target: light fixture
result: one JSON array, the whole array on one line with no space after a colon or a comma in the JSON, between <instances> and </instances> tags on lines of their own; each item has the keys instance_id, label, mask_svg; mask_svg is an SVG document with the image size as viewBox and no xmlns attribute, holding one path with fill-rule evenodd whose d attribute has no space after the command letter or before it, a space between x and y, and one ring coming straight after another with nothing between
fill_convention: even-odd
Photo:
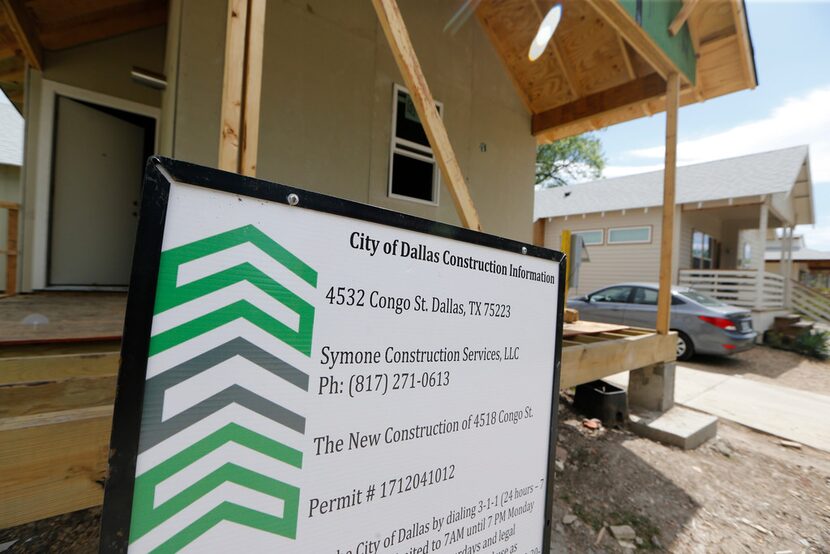
<instances>
[{"instance_id":1,"label":"light fixture","mask_svg":"<svg viewBox=\"0 0 830 554\"><path fill-rule=\"evenodd\" d=\"M530 61L534 61L540 57L545 50L557 27L561 19L562 9L562 5L557 3L550 9L543 19L535 36L529 48L528 57Z\"/></svg>"},{"instance_id":2,"label":"light fixture","mask_svg":"<svg viewBox=\"0 0 830 554\"><path fill-rule=\"evenodd\" d=\"M167 82L166 77L162 74L146 69L134 66L133 66L130 73L131 79L136 82L155 89L162 90L166 89Z\"/></svg>"}]
</instances>

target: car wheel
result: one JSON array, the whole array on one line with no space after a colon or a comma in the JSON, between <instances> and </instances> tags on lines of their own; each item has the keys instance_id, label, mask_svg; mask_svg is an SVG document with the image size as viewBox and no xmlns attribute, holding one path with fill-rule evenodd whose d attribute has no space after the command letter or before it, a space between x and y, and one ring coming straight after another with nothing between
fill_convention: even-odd
<instances>
[{"instance_id":1,"label":"car wheel","mask_svg":"<svg viewBox=\"0 0 830 554\"><path fill-rule=\"evenodd\" d=\"M681 331L677 331L678 335L676 354L677 361L685 361L691 358L694 353L694 346L689 336Z\"/></svg>"}]
</instances>

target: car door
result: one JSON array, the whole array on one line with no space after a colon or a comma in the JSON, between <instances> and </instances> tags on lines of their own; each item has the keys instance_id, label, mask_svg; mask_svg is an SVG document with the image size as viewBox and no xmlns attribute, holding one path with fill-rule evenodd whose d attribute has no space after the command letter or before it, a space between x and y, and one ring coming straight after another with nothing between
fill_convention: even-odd
<instances>
[{"instance_id":1,"label":"car door","mask_svg":"<svg viewBox=\"0 0 830 554\"><path fill-rule=\"evenodd\" d=\"M620 285L606 288L589 295L588 309L584 312L580 311L580 318L590 321L623 324L626 307L628 307L633 287Z\"/></svg>"},{"instance_id":2,"label":"car door","mask_svg":"<svg viewBox=\"0 0 830 554\"><path fill-rule=\"evenodd\" d=\"M624 321L626 325L649 328L654 328L656 323L657 302L658 292L656 289L644 287L634 287L631 303L626 307Z\"/></svg>"}]
</instances>

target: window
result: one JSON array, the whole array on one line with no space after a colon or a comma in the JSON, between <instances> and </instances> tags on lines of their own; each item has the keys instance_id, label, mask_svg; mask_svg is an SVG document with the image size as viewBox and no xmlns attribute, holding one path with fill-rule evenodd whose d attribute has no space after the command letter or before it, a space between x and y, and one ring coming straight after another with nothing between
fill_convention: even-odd
<instances>
[{"instance_id":1,"label":"window","mask_svg":"<svg viewBox=\"0 0 830 554\"><path fill-rule=\"evenodd\" d=\"M622 244L651 243L651 226L644 226L642 227L612 228L608 230L608 244Z\"/></svg>"},{"instance_id":2,"label":"window","mask_svg":"<svg viewBox=\"0 0 830 554\"><path fill-rule=\"evenodd\" d=\"M712 269L718 266L717 260L719 249L718 241L706 234L700 231L693 231L692 238L692 269Z\"/></svg>"},{"instance_id":3,"label":"window","mask_svg":"<svg viewBox=\"0 0 830 554\"><path fill-rule=\"evenodd\" d=\"M599 245L603 244L604 234L603 229L593 230L576 231L571 234L576 235L582 237L583 241L586 246L591 245Z\"/></svg>"},{"instance_id":4,"label":"window","mask_svg":"<svg viewBox=\"0 0 830 554\"><path fill-rule=\"evenodd\" d=\"M388 193L390 197L400 198L434 205L438 205L439 171L432 150L410 95L404 88L395 84L394 89L392 121L392 139L391 143ZM439 114L443 112L442 105L436 102Z\"/></svg>"},{"instance_id":5,"label":"window","mask_svg":"<svg viewBox=\"0 0 830 554\"><path fill-rule=\"evenodd\" d=\"M610 302L627 303L631 293L631 287L627 286L618 286L614 287L610 287L602 290L590 296L590 300L593 302Z\"/></svg>"},{"instance_id":6,"label":"window","mask_svg":"<svg viewBox=\"0 0 830 554\"><path fill-rule=\"evenodd\" d=\"M633 299L633 303L638 304L653 305L657 304L658 291L654 289L651 289L639 287L635 289L635 291Z\"/></svg>"}]
</instances>

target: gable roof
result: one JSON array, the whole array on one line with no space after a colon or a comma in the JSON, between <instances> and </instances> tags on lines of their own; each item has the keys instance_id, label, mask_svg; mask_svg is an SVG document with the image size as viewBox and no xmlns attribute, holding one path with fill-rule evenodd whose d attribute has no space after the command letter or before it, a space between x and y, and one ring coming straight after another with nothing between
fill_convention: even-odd
<instances>
[{"instance_id":1,"label":"gable roof","mask_svg":"<svg viewBox=\"0 0 830 554\"><path fill-rule=\"evenodd\" d=\"M0 165L7 165L22 166L23 141L23 119L12 104L4 102L5 98L0 99Z\"/></svg>"},{"instance_id":2,"label":"gable roof","mask_svg":"<svg viewBox=\"0 0 830 554\"><path fill-rule=\"evenodd\" d=\"M803 167L808 163L809 148L804 145L784 149L703 163L678 167L676 185L676 204L683 204L786 192L793 188ZM649 207L662 206L663 182L663 170L554 188L538 189L535 194L534 219Z\"/></svg>"}]
</instances>

